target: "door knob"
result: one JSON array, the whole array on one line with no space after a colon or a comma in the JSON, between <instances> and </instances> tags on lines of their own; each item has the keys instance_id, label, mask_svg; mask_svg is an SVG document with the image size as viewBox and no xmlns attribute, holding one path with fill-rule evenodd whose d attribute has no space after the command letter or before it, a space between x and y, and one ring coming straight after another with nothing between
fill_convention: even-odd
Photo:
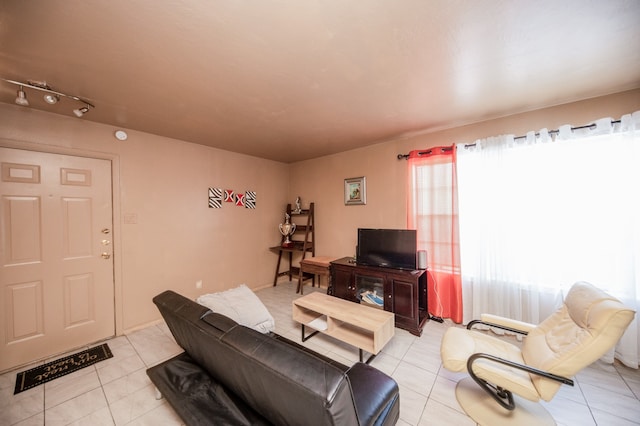
<instances>
[{"instance_id":1,"label":"door knob","mask_svg":"<svg viewBox=\"0 0 640 426\"><path fill-rule=\"evenodd\" d=\"M108 245L110 244L110 240L103 239L102 242L101 240L102 245Z\"/></svg>"},{"instance_id":2,"label":"door knob","mask_svg":"<svg viewBox=\"0 0 640 426\"><path fill-rule=\"evenodd\" d=\"M102 258L106 259L110 259L111 255L109 253L103 252L101 255Z\"/></svg>"},{"instance_id":3,"label":"door knob","mask_svg":"<svg viewBox=\"0 0 640 426\"><path fill-rule=\"evenodd\" d=\"M108 234L110 233L110 229L109 228L105 228L100 231L104 234Z\"/></svg>"}]
</instances>

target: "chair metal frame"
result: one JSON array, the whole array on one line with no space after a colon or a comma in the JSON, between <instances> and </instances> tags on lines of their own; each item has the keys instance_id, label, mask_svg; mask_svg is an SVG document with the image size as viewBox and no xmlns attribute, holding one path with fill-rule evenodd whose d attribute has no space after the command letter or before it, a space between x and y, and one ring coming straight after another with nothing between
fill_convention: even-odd
<instances>
[{"instance_id":1,"label":"chair metal frame","mask_svg":"<svg viewBox=\"0 0 640 426\"><path fill-rule=\"evenodd\" d=\"M473 372L473 363L480 359L485 359L500 364L505 365L552 380L554 380L573 387L575 382L571 379L511 361L485 353L475 353L468 358L467 363L467 370L469 374L477 384L491 396L499 405L508 410L514 410L516 406L514 401L512 392L500 386L494 385L479 377ZM480 324L505 330L526 336L528 332L509 327L480 320L473 320L467 324L467 329L471 330L473 326Z\"/></svg>"}]
</instances>

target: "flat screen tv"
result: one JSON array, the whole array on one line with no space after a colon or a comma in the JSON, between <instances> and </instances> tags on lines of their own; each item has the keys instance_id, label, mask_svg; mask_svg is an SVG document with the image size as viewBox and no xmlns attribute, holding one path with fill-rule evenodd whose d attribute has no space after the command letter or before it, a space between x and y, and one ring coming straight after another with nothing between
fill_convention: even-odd
<instances>
[{"instance_id":1,"label":"flat screen tv","mask_svg":"<svg viewBox=\"0 0 640 426\"><path fill-rule=\"evenodd\" d=\"M417 235L415 230L393 229L377 229L359 228L356 258L356 263L363 265L413 270L416 269Z\"/></svg>"}]
</instances>

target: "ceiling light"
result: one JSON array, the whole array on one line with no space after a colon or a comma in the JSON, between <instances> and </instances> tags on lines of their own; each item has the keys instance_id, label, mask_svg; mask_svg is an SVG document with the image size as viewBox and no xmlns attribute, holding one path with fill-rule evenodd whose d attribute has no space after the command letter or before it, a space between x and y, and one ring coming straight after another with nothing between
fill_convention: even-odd
<instances>
[{"instance_id":1,"label":"ceiling light","mask_svg":"<svg viewBox=\"0 0 640 426\"><path fill-rule=\"evenodd\" d=\"M27 99L25 91L23 90L23 86L20 86L17 92L17 96L15 100L15 103L22 106L29 106L29 102Z\"/></svg>"},{"instance_id":2,"label":"ceiling light","mask_svg":"<svg viewBox=\"0 0 640 426\"><path fill-rule=\"evenodd\" d=\"M118 130L114 132L115 136L118 140L123 141L127 140L128 136L126 132L123 130Z\"/></svg>"},{"instance_id":3,"label":"ceiling light","mask_svg":"<svg viewBox=\"0 0 640 426\"><path fill-rule=\"evenodd\" d=\"M0 80L19 86L15 103L22 106L30 106L29 102L27 99L25 89L31 89L45 92L44 98L45 102L52 105L58 103L63 97L85 104L83 106L73 110L73 112L77 117L81 117L91 109L96 107L84 99L76 96L67 94L53 90L46 82L29 80L25 82L16 81L3 78L0 77Z\"/></svg>"},{"instance_id":4,"label":"ceiling light","mask_svg":"<svg viewBox=\"0 0 640 426\"><path fill-rule=\"evenodd\" d=\"M58 95L49 93L48 93L44 95L44 98L45 102L52 105L57 103L59 100L60 99Z\"/></svg>"},{"instance_id":5,"label":"ceiling light","mask_svg":"<svg viewBox=\"0 0 640 426\"><path fill-rule=\"evenodd\" d=\"M86 113L89 111L89 104L87 104L87 106L76 109L73 110L73 112L77 117L81 117Z\"/></svg>"}]
</instances>

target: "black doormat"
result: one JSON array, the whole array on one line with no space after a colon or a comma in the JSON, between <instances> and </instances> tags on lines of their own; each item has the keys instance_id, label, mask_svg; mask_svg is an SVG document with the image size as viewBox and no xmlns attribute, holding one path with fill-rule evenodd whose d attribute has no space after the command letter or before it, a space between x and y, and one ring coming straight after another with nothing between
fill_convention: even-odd
<instances>
[{"instance_id":1,"label":"black doormat","mask_svg":"<svg viewBox=\"0 0 640 426\"><path fill-rule=\"evenodd\" d=\"M14 395L39 385L71 373L114 356L106 343L59 359L17 374Z\"/></svg>"}]
</instances>

